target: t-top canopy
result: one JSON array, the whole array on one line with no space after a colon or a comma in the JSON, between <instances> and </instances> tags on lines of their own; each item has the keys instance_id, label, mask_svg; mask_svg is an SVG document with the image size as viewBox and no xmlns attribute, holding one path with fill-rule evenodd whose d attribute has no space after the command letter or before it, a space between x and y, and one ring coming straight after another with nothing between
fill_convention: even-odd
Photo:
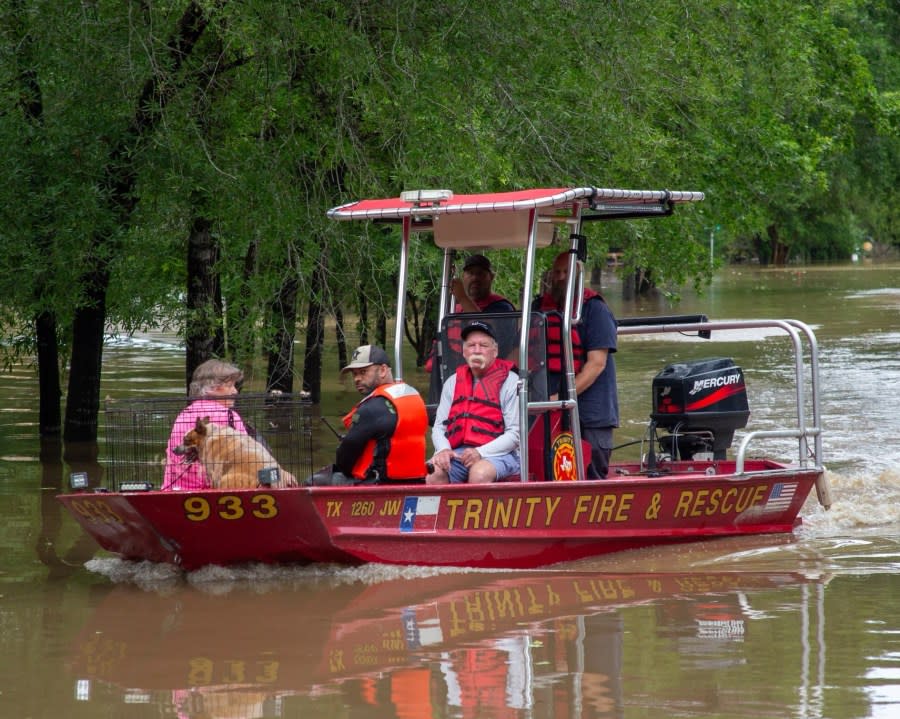
<instances>
[{"instance_id":1,"label":"t-top canopy","mask_svg":"<svg viewBox=\"0 0 900 719\"><path fill-rule=\"evenodd\" d=\"M403 193L402 197L351 202L328 211L328 216L336 220L364 220L393 223L409 218L411 232L434 232L434 242L440 247L523 247L528 241L529 214L534 210L538 216L538 246L549 244L553 236L553 224L577 220L605 220L663 216L671 214L675 203L698 202L704 197L702 192L685 192L669 190L623 190L592 187L562 187L468 195L455 195L448 190L425 190Z\"/></svg>"},{"instance_id":2,"label":"t-top canopy","mask_svg":"<svg viewBox=\"0 0 900 719\"><path fill-rule=\"evenodd\" d=\"M533 210L537 212L539 220L538 245L548 244L552 237L554 221L622 219L670 215L675 204L704 200L703 192L656 190L633 190L580 187L575 188L543 188L496 193L455 195L448 191L422 191L406 193L401 198L365 199L345 204L328 211L328 216L337 220L365 220L394 223L410 218L412 232L434 232L435 243L442 247L520 247L528 242L528 215Z\"/></svg>"},{"instance_id":3,"label":"t-top canopy","mask_svg":"<svg viewBox=\"0 0 900 719\"><path fill-rule=\"evenodd\" d=\"M328 217L339 220L364 220L398 221L408 216L416 218L449 214L496 212L513 212L534 209L549 209L554 210L571 208L576 201L586 200L586 208L609 209L631 205L646 208L653 205L702 201L705 195L701 192L658 190L633 190L580 187L576 188L544 188L507 192L464 195L450 195L448 199L408 201L401 198L365 199L345 204L328 211Z\"/></svg>"}]
</instances>

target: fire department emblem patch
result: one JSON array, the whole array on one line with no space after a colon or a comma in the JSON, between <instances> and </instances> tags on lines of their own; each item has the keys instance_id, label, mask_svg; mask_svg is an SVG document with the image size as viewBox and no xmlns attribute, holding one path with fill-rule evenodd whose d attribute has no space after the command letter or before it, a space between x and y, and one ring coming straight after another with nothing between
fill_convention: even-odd
<instances>
[{"instance_id":1,"label":"fire department emblem patch","mask_svg":"<svg viewBox=\"0 0 900 719\"><path fill-rule=\"evenodd\" d=\"M555 437L552 447L552 451L553 481L572 481L577 479L576 474L575 451L573 434L566 432L562 432Z\"/></svg>"}]
</instances>

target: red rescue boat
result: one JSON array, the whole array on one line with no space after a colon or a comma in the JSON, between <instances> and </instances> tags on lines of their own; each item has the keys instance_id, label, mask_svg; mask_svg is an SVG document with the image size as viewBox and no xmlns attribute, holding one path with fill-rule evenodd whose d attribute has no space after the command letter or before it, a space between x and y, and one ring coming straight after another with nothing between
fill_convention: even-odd
<instances>
[{"instance_id":1,"label":"red rescue boat","mask_svg":"<svg viewBox=\"0 0 900 719\"><path fill-rule=\"evenodd\" d=\"M608 480L587 480L576 401L548 399L543 315L527 311L487 315L492 323L507 323L518 344L520 426L529 427L519 480L485 485L394 485L274 488L262 481L256 489L161 492L161 455L173 418L185 399L119 401L106 406L107 480L102 488L89 476L80 489L58 497L85 530L105 549L128 559L175 563L189 570L208 564L233 564L253 561L416 564L498 568L533 568L626 549L739 535L789 533L800 523L799 512L814 486L824 507L831 505L822 457L817 345L813 330L797 320L710 321L704 316L645 318L619 321L618 336L692 332L708 337L721 330L764 329L781 333L792 344L796 413L790 427L748 430L736 448L731 447L735 431L746 428L749 416L742 369L724 357L667 366L653 379L653 405L645 455L638 461L612 461ZM421 236L444 249L439 346L434 379L450 376L459 360L447 338L461 318L448 313L454 250L522 247L525 257L523 308L531 307L536 248L564 235L572 251L564 315L579 320L583 281L577 257L584 254L582 224L587 221L667 216L679 205L703 200L699 192L641 191L580 187L455 196L450 191L416 191L395 199L365 200L334 208L327 214L337 220L364 220L400 224L401 242L396 327L403 327L410 241ZM311 408L302 398L282 395L242 397L241 416L263 426L282 467L301 477L311 470ZM796 441L796 462L752 457L767 440ZM403 378L402 332L394 340L394 377ZM572 350L570 341L562 347L568 380L572 384Z\"/></svg>"}]
</instances>

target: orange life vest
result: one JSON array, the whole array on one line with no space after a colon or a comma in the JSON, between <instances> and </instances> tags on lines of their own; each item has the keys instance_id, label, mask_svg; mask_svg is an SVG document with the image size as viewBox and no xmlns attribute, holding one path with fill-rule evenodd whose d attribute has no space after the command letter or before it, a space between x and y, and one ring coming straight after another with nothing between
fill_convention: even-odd
<instances>
[{"instance_id":1,"label":"orange life vest","mask_svg":"<svg viewBox=\"0 0 900 719\"><path fill-rule=\"evenodd\" d=\"M476 383L469 365L460 365L456 371L456 382L454 396L448 416L445 435L453 448L461 446L480 446L502 435L505 429L504 419L500 402L500 390L513 366L512 362L498 357Z\"/></svg>"},{"instance_id":2,"label":"orange life vest","mask_svg":"<svg viewBox=\"0 0 900 719\"><path fill-rule=\"evenodd\" d=\"M386 461L387 476L380 479L398 480L424 478L427 473L425 465L425 436L428 425L427 411L423 399L417 390L404 382L397 382L380 385L351 409L343 419L344 426L349 429L354 414L363 403L374 397L382 397L393 405L397 414L397 424L393 434L389 441L389 449ZM373 464L376 440L372 439L367 444L352 468L352 476L357 479L367 479L369 471Z\"/></svg>"}]
</instances>

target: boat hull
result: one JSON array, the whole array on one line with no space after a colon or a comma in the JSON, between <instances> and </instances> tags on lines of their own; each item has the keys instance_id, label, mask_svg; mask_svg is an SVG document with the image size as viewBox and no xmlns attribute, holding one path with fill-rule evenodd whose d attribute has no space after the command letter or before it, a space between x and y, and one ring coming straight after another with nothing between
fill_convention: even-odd
<instances>
[{"instance_id":1,"label":"boat hull","mask_svg":"<svg viewBox=\"0 0 900 719\"><path fill-rule=\"evenodd\" d=\"M822 471L796 468L765 460L747 461L744 474L734 475L734 461L673 463L657 476L641 475L639 466L619 465L617 478L599 481L502 483L488 485L320 487L193 492L77 493L61 495L59 499L100 546L126 559L173 563L190 571L208 564L333 562L347 564L374 562L391 564L491 568L535 568L628 549L738 535L790 533L799 522L798 514Z\"/></svg>"}]
</instances>

